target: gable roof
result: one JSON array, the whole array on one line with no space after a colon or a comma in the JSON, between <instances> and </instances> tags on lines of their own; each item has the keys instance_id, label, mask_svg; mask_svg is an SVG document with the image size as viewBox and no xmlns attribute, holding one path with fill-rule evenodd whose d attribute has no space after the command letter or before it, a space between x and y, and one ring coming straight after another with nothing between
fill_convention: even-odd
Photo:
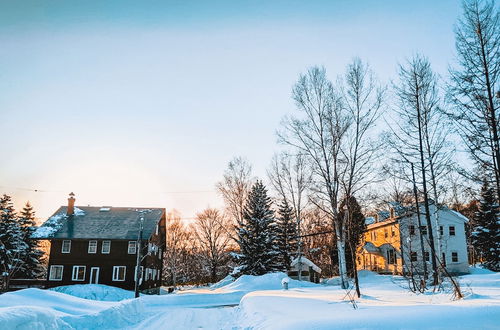
<instances>
[{"instance_id":1,"label":"gable roof","mask_svg":"<svg viewBox=\"0 0 500 330\"><path fill-rule=\"evenodd\" d=\"M118 207L105 207L107 208L83 206L76 207L73 215L67 217L67 206L61 206L48 220L33 233L32 237L39 239L109 239L137 240L139 234L140 222L139 211L143 211L144 216L143 233L143 238L146 239L152 235L157 225L165 213L165 208L140 208Z\"/></svg>"}]
</instances>

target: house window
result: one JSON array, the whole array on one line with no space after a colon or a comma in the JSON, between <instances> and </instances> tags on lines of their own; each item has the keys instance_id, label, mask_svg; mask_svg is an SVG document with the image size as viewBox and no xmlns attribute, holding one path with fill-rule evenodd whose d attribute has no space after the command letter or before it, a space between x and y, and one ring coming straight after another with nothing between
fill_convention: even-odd
<instances>
[{"instance_id":1,"label":"house window","mask_svg":"<svg viewBox=\"0 0 500 330\"><path fill-rule=\"evenodd\" d=\"M411 236L415 235L415 227L414 225L410 225L409 228L410 234Z\"/></svg>"},{"instance_id":2,"label":"house window","mask_svg":"<svg viewBox=\"0 0 500 330\"><path fill-rule=\"evenodd\" d=\"M427 235L427 226L421 226L420 229L422 235Z\"/></svg>"},{"instance_id":3,"label":"house window","mask_svg":"<svg viewBox=\"0 0 500 330\"><path fill-rule=\"evenodd\" d=\"M430 261L430 255L428 251L425 251L424 253L424 257L425 261Z\"/></svg>"},{"instance_id":4,"label":"house window","mask_svg":"<svg viewBox=\"0 0 500 330\"><path fill-rule=\"evenodd\" d=\"M71 247L71 240L63 240L62 245L62 251L60 252L65 253L70 253Z\"/></svg>"},{"instance_id":5,"label":"house window","mask_svg":"<svg viewBox=\"0 0 500 330\"><path fill-rule=\"evenodd\" d=\"M391 236L394 237L395 237L396 233L394 228L391 228Z\"/></svg>"},{"instance_id":6,"label":"house window","mask_svg":"<svg viewBox=\"0 0 500 330\"><path fill-rule=\"evenodd\" d=\"M455 227L453 226L449 226L449 235L451 236L455 236Z\"/></svg>"},{"instance_id":7,"label":"house window","mask_svg":"<svg viewBox=\"0 0 500 330\"><path fill-rule=\"evenodd\" d=\"M417 252L410 252L411 261L414 262L418 261Z\"/></svg>"},{"instance_id":8,"label":"house window","mask_svg":"<svg viewBox=\"0 0 500 330\"><path fill-rule=\"evenodd\" d=\"M136 254L136 242L134 241L129 241L128 244L128 254Z\"/></svg>"},{"instance_id":9,"label":"house window","mask_svg":"<svg viewBox=\"0 0 500 330\"><path fill-rule=\"evenodd\" d=\"M452 252L451 261L455 263L459 262L458 261L458 252Z\"/></svg>"},{"instance_id":10,"label":"house window","mask_svg":"<svg viewBox=\"0 0 500 330\"><path fill-rule=\"evenodd\" d=\"M111 241L103 241L102 244L102 248L101 250L102 254L109 254L110 252Z\"/></svg>"},{"instance_id":11,"label":"house window","mask_svg":"<svg viewBox=\"0 0 500 330\"><path fill-rule=\"evenodd\" d=\"M386 229L384 229L384 237L387 238L388 238L388 230Z\"/></svg>"},{"instance_id":12,"label":"house window","mask_svg":"<svg viewBox=\"0 0 500 330\"><path fill-rule=\"evenodd\" d=\"M112 280L115 281L125 281L126 267L124 266L114 266L113 269L113 276Z\"/></svg>"},{"instance_id":13,"label":"house window","mask_svg":"<svg viewBox=\"0 0 500 330\"><path fill-rule=\"evenodd\" d=\"M89 242L88 249L88 253L91 254L95 254L97 251L97 241L95 240L90 240Z\"/></svg>"},{"instance_id":14,"label":"house window","mask_svg":"<svg viewBox=\"0 0 500 330\"><path fill-rule=\"evenodd\" d=\"M445 268L446 266L446 257L445 253L442 253L442 263Z\"/></svg>"},{"instance_id":15,"label":"house window","mask_svg":"<svg viewBox=\"0 0 500 330\"><path fill-rule=\"evenodd\" d=\"M390 249L388 250L387 251L387 263L392 265L396 263L395 253L394 249Z\"/></svg>"},{"instance_id":16,"label":"house window","mask_svg":"<svg viewBox=\"0 0 500 330\"><path fill-rule=\"evenodd\" d=\"M63 266L61 265L52 265L50 268L49 280L52 281L60 281L62 280L63 272Z\"/></svg>"},{"instance_id":17,"label":"house window","mask_svg":"<svg viewBox=\"0 0 500 330\"><path fill-rule=\"evenodd\" d=\"M84 281L85 277L86 266L73 266L72 279L74 281Z\"/></svg>"},{"instance_id":18,"label":"house window","mask_svg":"<svg viewBox=\"0 0 500 330\"><path fill-rule=\"evenodd\" d=\"M439 228L439 232L440 236L443 236L444 234L444 230L443 226L440 226Z\"/></svg>"}]
</instances>

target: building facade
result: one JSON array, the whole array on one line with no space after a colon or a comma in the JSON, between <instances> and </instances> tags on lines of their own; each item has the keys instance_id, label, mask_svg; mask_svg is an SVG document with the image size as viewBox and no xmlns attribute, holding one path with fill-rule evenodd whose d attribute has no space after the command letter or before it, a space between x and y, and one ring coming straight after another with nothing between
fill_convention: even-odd
<instances>
[{"instance_id":1,"label":"building facade","mask_svg":"<svg viewBox=\"0 0 500 330\"><path fill-rule=\"evenodd\" d=\"M143 208L74 206L74 197L70 196L67 206L60 207L34 234L36 238L50 241L50 248L47 281L47 287L75 284L104 284L131 290L135 288L138 253L140 259L139 290L146 292L158 291L162 281L163 252L165 248L165 208Z\"/></svg>"},{"instance_id":2,"label":"building facade","mask_svg":"<svg viewBox=\"0 0 500 330\"><path fill-rule=\"evenodd\" d=\"M375 218L368 218L369 222L361 246L357 252L357 269L364 269L386 274L423 273L426 268L430 274L432 268L432 251L429 238L429 228L426 222L425 213L422 206L420 212L420 223L416 212L412 209L393 204L388 212L380 212ZM438 267L443 267L452 274L459 274L468 273L469 266L465 230L465 224L469 221L463 215L444 206L437 206L432 202L430 206L431 222L434 239L434 244Z\"/></svg>"}]
</instances>

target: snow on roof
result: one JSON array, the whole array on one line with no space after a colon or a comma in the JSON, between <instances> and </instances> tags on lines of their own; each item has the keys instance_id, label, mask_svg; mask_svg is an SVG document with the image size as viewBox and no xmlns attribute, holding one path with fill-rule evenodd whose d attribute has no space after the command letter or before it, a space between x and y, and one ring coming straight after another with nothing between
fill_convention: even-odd
<instances>
[{"instance_id":1,"label":"snow on roof","mask_svg":"<svg viewBox=\"0 0 500 330\"><path fill-rule=\"evenodd\" d=\"M321 268L320 268L311 261L305 257L301 257L301 263L306 265L310 267L312 267L313 270L319 273L321 273ZM291 266L295 266L298 262L298 258L296 258L291 262Z\"/></svg>"},{"instance_id":2,"label":"snow on roof","mask_svg":"<svg viewBox=\"0 0 500 330\"><path fill-rule=\"evenodd\" d=\"M366 217L365 220L365 224L367 225L375 223L376 221L374 217Z\"/></svg>"},{"instance_id":3,"label":"snow on roof","mask_svg":"<svg viewBox=\"0 0 500 330\"><path fill-rule=\"evenodd\" d=\"M469 222L469 219L459 212L450 209L451 213L452 212L462 220L467 223Z\"/></svg>"},{"instance_id":4,"label":"snow on roof","mask_svg":"<svg viewBox=\"0 0 500 330\"><path fill-rule=\"evenodd\" d=\"M67 217L65 213L60 213L52 216L41 226L36 229L33 233L31 237L34 238L47 238L52 237L57 230L59 230L62 226L62 222L61 220L65 219Z\"/></svg>"}]
</instances>

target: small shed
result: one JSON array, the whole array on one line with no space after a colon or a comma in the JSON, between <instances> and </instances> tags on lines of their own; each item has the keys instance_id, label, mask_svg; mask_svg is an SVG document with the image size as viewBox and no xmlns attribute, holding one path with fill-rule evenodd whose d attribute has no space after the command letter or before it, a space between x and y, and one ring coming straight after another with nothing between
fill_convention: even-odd
<instances>
[{"instance_id":1,"label":"small shed","mask_svg":"<svg viewBox=\"0 0 500 330\"><path fill-rule=\"evenodd\" d=\"M307 280L314 283L319 283L321 271L321 269L311 261L305 257L302 256L300 259L301 269L301 276L302 280ZM298 279L299 267L299 259L295 258L291 263L291 267L288 272L288 276L293 279Z\"/></svg>"}]
</instances>

